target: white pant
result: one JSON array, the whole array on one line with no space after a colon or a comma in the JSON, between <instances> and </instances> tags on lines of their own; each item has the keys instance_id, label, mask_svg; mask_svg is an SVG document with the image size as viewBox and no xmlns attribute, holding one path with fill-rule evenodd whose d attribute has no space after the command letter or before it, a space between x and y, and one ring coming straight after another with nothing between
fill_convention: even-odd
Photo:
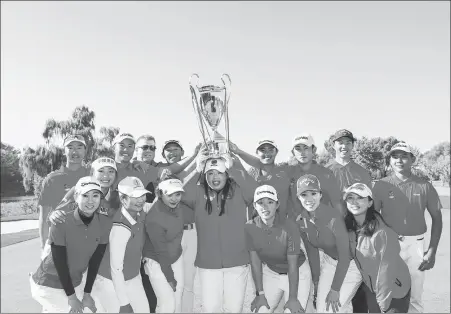
<instances>
[{"instance_id":1,"label":"white pant","mask_svg":"<svg viewBox=\"0 0 451 314\"><path fill-rule=\"evenodd\" d=\"M181 307L184 279L183 258L182 254L177 261L171 265L174 273L174 277L177 282L176 291L174 292L162 271L159 263L149 258L145 258L145 270L147 275L148 275L157 299L157 304L156 313L182 313Z\"/></svg>"},{"instance_id":2,"label":"white pant","mask_svg":"<svg viewBox=\"0 0 451 314\"><path fill-rule=\"evenodd\" d=\"M100 275L97 275L91 294L96 303L97 313L119 313L120 305L114 286L113 281ZM150 311L148 302L142 283L141 276L139 273L137 276L129 280L125 281L127 297L129 298L131 307L135 313L149 313Z\"/></svg>"},{"instance_id":3,"label":"white pant","mask_svg":"<svg viewBox=\"0 0 451 314\"><path fill-rule=\"evenodd\" d=\"M425 242L424 240L425 234L417 236L405 236L403 241L399 241L401 250L400 253L401 258L405 261L409 269L411 277L411 296L410 300L409 313L422 313L424 309L422 300L423 288L425 277L425 271L418 270L419 266L423 260L424 251L425 247Z\"/></svg>"},{"instance_id":4,"label":"white pant","mask_svg":"<svg viewBox=\"0 0 451 314\"><path fill-rule=\"evenodd\" d=\"M194 229L184 230L181 244L183 251L184 282L182 298L182 313L188 313L193 312L194 296L194 283L196 272L196 268L194 264L197 252L197 232L194 226Z\"/></svg>"},{"instance_id":5,"label":"white pant","mask_svg":"<svg viewBox=\"0 0 451 314\"><path fill-rule=\"evenodd\" d=\"M250 265L245 265L228 268L216 269L208 269L198 268L198 271L201 287L203 313L209 313L221 312L230 313L241 313L243 307L247 283L250 270Z\"/></svg>"},{"instance_id":6,"label":"white pant","mask_svg":"<svg viewBox=\"0 0 451 314\"><path fill-rule=\"evenodd\" d=\"M330 305L327 312L326 310L326 298L330 290L338 261L334 260L328 255L320 251L321 263L320 270L320 276L318 285L317 300L317 313L334 313ZM362 281L362 277L360 272L356 265L354 260L351 260L349 267L340 290L340 302L341 306L339 309L339 313L353 313L352 300Z\"/></svg>"},{"instance_id":7,"label":"white pant","mask_svg":"<svg viewBox=\"0 0 451 314\"><path fill-rule=\"evenodd\" d=\"M31 272L29 275L29 279L32 297L39 303L41 304L43 308L42 313L68 313L70 309L68 302L68 298L63 288L59 289L36 284L33 279ZM85 285L83 281L81 284L74 288L76 294L80 301L82 300L84 292L84 287Z\"/></svg>"},{"instance_id":8,"label":"white pant","mask_svg":"<svg viewBox=\"0 0 451 314\"><path fill-rule=\"evenodd\" d=\"M267 265L263 265L263 287L266 299L270 307L269 311L265 306L259 308L258 313L273 313L276 308L283 297L286 304L289 297L289 280L288 275L281 275L270 269ZM311 278L311 271L308 262L304 262L299 268L299 281L297 298L305 310L310 292Z\"/></svg>"}]
</instances>

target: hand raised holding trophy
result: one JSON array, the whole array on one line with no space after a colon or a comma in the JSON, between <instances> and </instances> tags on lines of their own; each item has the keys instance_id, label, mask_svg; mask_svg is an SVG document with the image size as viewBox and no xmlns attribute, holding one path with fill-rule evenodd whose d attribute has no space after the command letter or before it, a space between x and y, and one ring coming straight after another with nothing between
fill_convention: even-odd
<instances>
[{"instance_id":1,"label":"hand raised holding trophy","mask_svg":"<svg viewBox=\"0 0 451 314\"><path fill-rule=\"evenodd\" d=\"M208 149L210 157L220 157L221 155L230 153L229 142L229 130L228 107L228 103L230 99L230 92L231 80L228 74L221 75L222 86L209 85L199 86L200 80L199 75L193 74L190 78L189 82L192 98L192 103L203 139ZM218 130L223 120L223 125L225 138Z\"/></svg>"}]
</instances>

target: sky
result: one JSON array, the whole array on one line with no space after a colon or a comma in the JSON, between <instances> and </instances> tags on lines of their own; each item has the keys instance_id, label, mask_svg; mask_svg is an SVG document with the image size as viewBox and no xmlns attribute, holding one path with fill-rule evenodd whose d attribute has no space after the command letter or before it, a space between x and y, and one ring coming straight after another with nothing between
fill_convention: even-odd
<instances>
[{"instance_id":1,"label":"sky","mask_svg":"<svg viewBox=\"0 0 451 314\"><path fill-rule=\"evenodd\" d=\"M1 1L1 141L19 148L44 144L42 133L46 119L66 120L77 106L86 105L96 113L95 126L115 126L134 135L150 134L156 137L159 157L164 140L179 139L188 155L202 139L192 106L188 79L193 72L200 75L202 85L220 85L221 73L228 73L232 81L229 109L230 139L247 152L254 153L258 141L266 137L275 140L279 147L278 161L286 160L290 154L292 138L301 133L312 133L318 148L338 129L347 128L357 137L383 137L394 136L426 151L439 142L450 140L450 7L449 1L313 2L123 2L115 1L57 2Z\"/></svg>"}]
</instances>

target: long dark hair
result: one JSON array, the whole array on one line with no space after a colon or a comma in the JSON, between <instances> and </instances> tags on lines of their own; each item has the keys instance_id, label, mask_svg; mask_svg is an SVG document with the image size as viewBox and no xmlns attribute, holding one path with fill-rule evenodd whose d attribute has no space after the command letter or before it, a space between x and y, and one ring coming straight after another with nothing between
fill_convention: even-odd
<instances>
[{"instance_id":1,"label":"long dark hair","mask_svg":"<svg viewBox=\"0 0 451 314\"><path fill-rule=\"evenodd\" d=\"M211 190L217 193L217 197L218 197L220 192L222 191L221 200L221 207L220 211L219 216L222 216L225 212L225 205L227 198L229 194L229 191L233 193L232 182L233 181L229 178L226 179L226 182L222 190L219 191L216 191L210 188L205 177L202 183L204 187L205 195L207 200L206 201L205 209L209 215L212 213L212 203L209 196L210 195L209 191Z\"/></svg>"},{"instance_id":2,"label":"long dark hair","mask_svg":"<svg viewBox=\"0 0 451 314\"><path fill-rule=\"evenodd\" d=\"M374 201L373 204L368 208L363 225L360 228L358 225L353 214L348 210L347 210L345 218L345 222L347 230L362 234L366 236L372 236L377 229L379 225L379 220L382 220L385 224L385 222L381 215L375 210L374 205ZM372 197L368 197L369 200L372 200Z\"/></svg>"}]
</instances>

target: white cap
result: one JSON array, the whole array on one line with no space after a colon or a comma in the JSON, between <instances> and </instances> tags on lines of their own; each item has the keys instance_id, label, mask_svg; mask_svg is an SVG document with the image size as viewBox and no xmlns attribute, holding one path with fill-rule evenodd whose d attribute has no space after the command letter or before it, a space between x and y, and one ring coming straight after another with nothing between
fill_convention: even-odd
<instances>
[{"instance_id":1,"label":"white cap","mask_svg":"<svg viewBox=\"0 0 451 314\"><path fill-rule=\"evenodd\" d=\"M225 160L222 158L211 158L213 159L208 159L206 163L204 173L205 173L210 170L214 169L222 173L226 172L226 168L227 169Z\"/></svg>"},{"instance_id":2,"label":"white cap","mask_svg":"<svg viewBox=\"0 0 451 314\"><path fill-rule=\"evenodd\" d=\"M265 144L268 144L274 146L278 151L278 147L274 141L269 139L263 139L259 141L257 145L257 151L259 147L260 149L260 145L261 146Z\"/></svg>"},{"instance_id":3,"label":"white cap","mask_svg":"<svg viewBox=\"0 0 451 314\"><path fill-rule=\"evenodd\" d=\"M278 197L276 189L272 186L268 185L263 185L256 188L254 195L254 202L256 202L261 199L266 197L271 199L275 201L278 201Z\"/></svg>"},{"instance_id":4,"label":"white cap","mask_svg":"<svg viewBox=\"0 0 451 314\"><path fill-rule=\"evenodd\" d=\"M309 146L315 145L313 138L310 134L306 133L303 133L295 137L292 143L292 145L293 149L296 145L298 145L302 144L311 147Z\"/></svg>"},{"instance_id":5,"label":"white cap","mask_svg":"<svg viewBox=\"0 0 451 314\"><path fill-rule=\"evenodd\" d=\"M77 142L82 143L86 148L86 143L84 138L82 135L78 134L71 134L73 135L69 135L64 139L64 143L63 146L65 147L71 143L73 142Z\"/></svg>"},{"instance_id":6,"label":"white cap","mask_svg":"<svg viewBox=\"0 0 451 314\"><path fill-rule=\"evenodd\" d=\"M90 176L86 176L79 179L75 187L75 192L79 194L84 194L92 190L96 190L100 192L102 194L100 182L96 179L95 179Z\"/></svg>"},{"instance_id":7,"label":"white cap","mask_svg":"<svg viewBox=\"0 0 451 314\"><path fill-rule=\"evenodd\" d=\"M170 195L176 192L184 192L183 186L182 182L178 179L170 179L162 181L158 186L158 189L162 191L162 193L166 195Z\"/></svg>"},{"instance_id":8,"label":"white cap","mask_svg":"<svg viewBox=\"0 0 451 314\"><path fill-rule=\"evenodd\" d=\"M91 168L92 168L97 171L102 168L107 166L110 167L114 168L117 172L117 169L116 162L112 159L108 157L101 157L97 159L92 163Z\"/></svg>"},{"instance_id":9,"label":"white cap","mask_svg":"<svg viewBox=\"0 0 451 314\"><path fill-rule=\"evenodd\" d=\"M404 142L400 142L394 145L393 145L389 152L389 156L390 155L395 151L402 151L413 154L411 150L411 146Z\"/></svg>"},{"instance_id":10,"label":"white cap","mask_svg":"<svg viewBox=\"0 0 451 314\"><path fill-rule=\"evenodd\" d=\"M118 187L118 191L130 197L140 197L145 194L150 193L152 193L150 191L146 190L143 184L139 178L135 177L127 177L125 178L119 182Z\"/></svg>"},{"instance_id":11,"label":"white cap","mask_svg":"<svg viewBox=\"0 0 451 314\"><path fill-rule=\"evenodd\" d=\"M114 145L121 142L126 139L130 139L131 140L135 143L136 143L136 141L133 136L129 133L120 133L122 134L118 134L114 139L112 145Z\"/></svg>"},{"instance_id":12,"label":"white cap","mask_svg":"<svg viewBox=\"0 0 451 314\"><path fill-rule=\"evenodd\" d=\"M369 197L373 198L372 192L370 188L365 184L361 183L354 183L354 184L347 188L345 191L343 198L345 200L347 196L351 193L354 193L362 197Z\"/></svg>"}]
</instances>

